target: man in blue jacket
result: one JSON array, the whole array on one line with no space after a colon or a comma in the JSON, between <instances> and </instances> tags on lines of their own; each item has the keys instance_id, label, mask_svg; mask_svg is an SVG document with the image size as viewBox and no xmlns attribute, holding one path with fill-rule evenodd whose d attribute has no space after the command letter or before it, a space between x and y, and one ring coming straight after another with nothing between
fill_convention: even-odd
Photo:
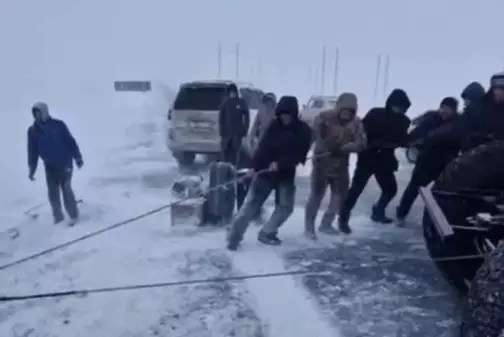
<instances>
[{"instance_id":1,"label":"man in blue jacket","mask_svg":"<svg viewBox=\"0 0 504 337\"><path fill-rule=\"evenodd\" d=\"M72 225L77 221L79 214L75 197L72 189L71 182L74 159L78 168L83 167L83 161L78 144L63 121L51 117L46 103L38 102L32 106L32 113L34 118L34 122L28 129L28 155L29 177L31 181L35 180L34 176L37 168L39 156L43 161L45 168L47 188L49 201L51 206L55 224L61 223L64 219L61 203L60 192L63 196L63 200L65 208L71 220L70 224Z\"/></svg>"}]
</instances>

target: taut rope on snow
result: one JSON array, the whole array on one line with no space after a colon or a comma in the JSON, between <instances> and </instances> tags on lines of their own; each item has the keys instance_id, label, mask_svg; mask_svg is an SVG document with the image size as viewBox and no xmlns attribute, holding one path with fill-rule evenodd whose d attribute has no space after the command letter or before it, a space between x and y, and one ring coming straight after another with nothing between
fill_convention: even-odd
<instances>
[{"instance_id":1,"label":"taut rope on snow","mask_svg":"<svg viewBox=\"0 0 504 337\"><path fill-rule=\"evenodd\" d=\"M74 296L83 297L92 294L139 290L203 284L239 281L250 279L268 278L272 278L290 276L319 276L330 275L335 272L332 270L318 270L301 269L278 272L251 274L233 276L175 281L169 281L153 283L103 287L99 288L81 289L62 291L52 291L10 296L0 296L0 302L7 302L31 300L49 298L56 298ZM410 259L419 260L418 255L404 256L396 256L392 254L372 254L372 264L379 266L387 262L393 262L399 260L406 260ZM422 260L432 260L440 262L455 260L483 259L484 255L468 255L466 256L458 256L428 259L419 259ZM346 271L354 269L361 269L362 265L349 267L344 263L340 264ZM379 261L379 259L384 259L387 261Z\"/></svg>"}]
</instances>

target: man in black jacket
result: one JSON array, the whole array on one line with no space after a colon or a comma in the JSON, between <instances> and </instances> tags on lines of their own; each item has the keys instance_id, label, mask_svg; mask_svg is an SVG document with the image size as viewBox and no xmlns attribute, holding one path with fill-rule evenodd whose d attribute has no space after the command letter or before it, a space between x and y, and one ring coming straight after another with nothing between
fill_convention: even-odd
<instances>
[{"instance_id":1,"label":"man in black jacket","mask_svg":"<svg viewBox=\"0 0 504 337\"><path fill-rule=\"evenodd\" d=\"M490 140L504 140L504 72L500 72L492 76L490 82L490 90L477 102L475 102L468 107L459 120L456 131L461 139L461 150L466 151Z\"/></svg>"},{"instance_id":2,"label":"man in black jacket","mask_svg":"<svg viewBox=\"0 0 504 337\"><path fill-rule=\"evenodd\" d=\"M349 222L351 212L371 176L375 177L382 191L379 201L372 207L371 219L376 222L385 223L391 223L392 219L388 218L385 213L386 208L397 192L397 184L394 173L398 168L398 162L394 152L396 148L405 145L410 120L405 114L411 105L410 101L405 91L400 89L394 89L387 99L385 107L371 109L362 120L368 141L368 147L358 155L358 159L348 194L339 214L339 230L346 234L351 233Z\"/></svg>"},{"instance_id":3,"label":"man in black jacket","mask_svg":"<svg viewBox=\"0 0 504 337\"><path fill-rule=\"evenodd\" d=\"M461 94L461 98L463 99L464 103L464 112L465 112L469 109L471 105L476 104L482 99L485 94L485 90L483 86L478 82L471 82L471 83L467 85L464 89Z\"/></svg>"},{"instance_id":4,"label":"man in black jacket","mask_svg":"<svg viewBox=\"0 0 504 337\"><path fill-rule=\"evenodd\" d=\"M425 138L428 134L444 124L451 121L456 116L458 109L458 100L453 97L445 97L441 102L437 110L431 110L425 113L422 117L420 122L408 133L407 142L409 144L418 142Z\"/></svg>"},{"instance_id":5,"label":"man in black jacket","mask_svg":"<svg viewBox=\"0 0 504 337\"><path fill-rule=\"evenodd\" d=\"M236 85L232 84L228 86L228 96L223 103L220 109L219 116L219 127L221 142L221 152L223 161L236 165L243 138L247 135L250 123L250 113L247 104L244 99L239 97Z\"/></svg>"},{"instance_id":6,"label":"man in black jacket","mask_svg":"<svg viewBox=\"0 0 504 337\"><path fill-rule=\"evenodd\" d=\"M276 116L261 139L252 159L252 168L255 174L245 201L233 222L228 233L227 246L228 250L236 250L249 224L275 188L278 192L278 201L270 218L260 231L257 239L264 244L277 245L281 243L277 235L279 227L286 221L293 211L295 198L295 184L296 168L298 164L304 163L311 144L311 128L298 118L299 110L298 102L295 96L283 96L278 103L276 109Z\"/></svg>"},{"instance_id":7,"label":"man in black jacket","mask_svg":"<svg viewBox=\"0 0 504 337\"><path fill-rule=\"evenodd\" d=\"M401 198L396 214L399 226L404 225L404 221L419 193L420 187L426 186L437 178L442 172L446 165L456 157L460 147L458 137L447 137L445 134L453 129L457 120L458 101L452 97L446 97L442 101L438 110L429 117L424 123L411 131L408 135L408 143L414 143L422 138L422 146L409 182Z\"/></svg>"}]
</instances>

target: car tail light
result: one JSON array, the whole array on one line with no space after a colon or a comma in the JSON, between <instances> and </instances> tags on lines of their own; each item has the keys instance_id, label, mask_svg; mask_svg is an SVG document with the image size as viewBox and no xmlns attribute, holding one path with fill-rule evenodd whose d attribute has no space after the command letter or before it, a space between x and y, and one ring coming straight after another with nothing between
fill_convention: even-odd
<instances>
[{"instance_id":1,"label":"car tail light","mask_svg":"<svg viewBox=\"0 0 504 337\"><path fill-rule=\"evenodd\" d=\"M167 117L168 120L170 121L172 118L172 110L171 108L168 112Z\"/></svg>"}]
</instances>

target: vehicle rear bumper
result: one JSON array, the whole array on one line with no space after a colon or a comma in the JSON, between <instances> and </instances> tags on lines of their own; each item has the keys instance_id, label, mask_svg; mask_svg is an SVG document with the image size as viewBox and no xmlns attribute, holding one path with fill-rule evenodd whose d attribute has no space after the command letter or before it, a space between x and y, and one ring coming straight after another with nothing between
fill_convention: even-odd
<instances>
[{"instance_id":1,"label":"vehicle rear bumper","mask_svg":"<svg viewBox=\"0 0 504 337\"><path fill-rule=\"evenodd\" d=\"M200 141L196 139L190 140L179 141L173 140L166 136L166 145L168 149L172 152L190 152L202 154L211 154L220 153L221 149L220 148L220 143L216 142Z\"/></svg>"}]
</instances>

